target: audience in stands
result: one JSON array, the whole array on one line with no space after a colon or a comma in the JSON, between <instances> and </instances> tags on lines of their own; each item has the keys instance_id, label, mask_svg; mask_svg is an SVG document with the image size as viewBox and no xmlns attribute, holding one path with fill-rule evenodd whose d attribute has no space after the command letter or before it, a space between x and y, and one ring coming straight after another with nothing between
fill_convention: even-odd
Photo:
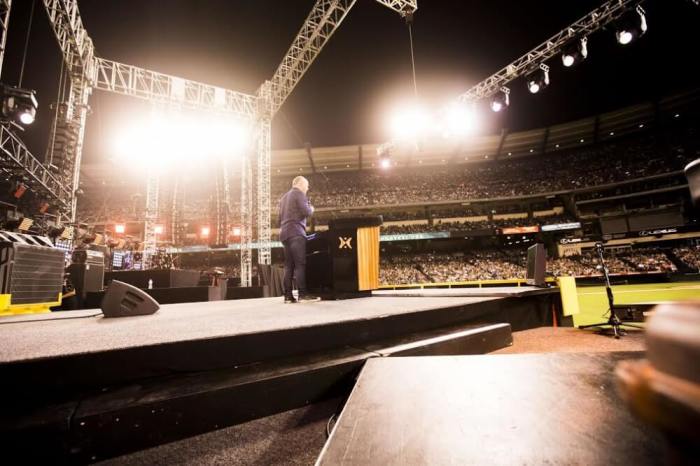
<instances>
[{"instance_id":1,"label":"audience in stands","mask_svg":"<svg viewBox=\"0 0 700 466\"><path fill-rule=\"evenodd\" d=\"M526 252L522 250L486 250L444 254L427 253L382 258L380 267L382 284L402 284L436 282L459 282L463 281L525 278L526 262ZM676 267L666 254L655 248L631 249L606 252L605 261L610 274L653 273L668 273L677 271ZM601 265L599 259L594 251L586 251L580 255L547 260L547 272L554 276L566 276L589 277L602 275ZM700 251L683 248L687 255L677 255L692 267L694 260L696 270L700 256Z\"/></svg>"}]
</instances>

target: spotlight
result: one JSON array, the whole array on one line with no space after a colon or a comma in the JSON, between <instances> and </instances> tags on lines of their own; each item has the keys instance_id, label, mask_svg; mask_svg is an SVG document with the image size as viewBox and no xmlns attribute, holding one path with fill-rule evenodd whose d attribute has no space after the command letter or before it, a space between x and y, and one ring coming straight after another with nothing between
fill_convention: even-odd
<instances>
[{"instance_id":1,"label":"spotlight","mask_svg":"<svg viewBox=\"0 0 700 466\"><path fill-rule=\"evenodd\" d=\"M164 226L159 224L158 224L154 226L154 233L158 235L163 234L164 230Z\"/></svg>"},{"instance_id":2,"label":"spotlight","mask_svg":"<svg viewBox=\"0 0 700 466\"><path fill-rule=\"evenodd\" d=\"M527 77L527 87L530 93L535 94L542 90L548 86L550 81L549 78L549 66L542 64L539 66L539 70L534 72Z\"/></svg>"},{"instance_id":3,"label":"spotlight","mask_svg":"<svg viewBox=\"0 0 700 466\"><path fill-rule=\"evenodd\" d=\"M647 24L643 8L639 4L635 10L628 11L620 20L616 33L616 37L619 44L626 45L632 42L643 35L647 30Z\"/></svg>"},{"instance_id":4,"label":"spotlight","mask_svg":"<svg viewBox=\"0 0 700 466\"><path fill-rule=\"evenodd\" d=\"M24 89L5 85L1 85L0 89L2 100L2 118L10 120L15 120L24 125L28 125L34 122L38 105L34 90Z\"/></svg>"},{"instance_id":5,"label":"spotlight","mask_svg":"<svg viewBox=\"0 0 700 466\"><path fill-rule=\"evenodd\" d=\"M210 232L210 228L207 226L203 226L200 230L200 236L204 238L206 238L209 236Z\"/></svg>"},{"instance_id":6,"label":"spotlight","mask_svg":"<svg viewBox=\"0 0 700 466\"><path fill-rule=\"evenodd\" d=\"M393 146L391 143L386 143L381 145L377 149L377 154L379 157L379 164L382 169L387 169L391 167L391 150Z\"/></svg>"},{"instance_id":7,"label":"spotlight","mask_svg":"<svg viewBox=\"0 0 700 466\"><path fill-rule=\"evenodd\" d=\"M571 67L581 62L586 59L588 54L587 45L587 38L583 37L565 46L562 55L562 62L565 67Z\"/></svg>"},{"instance_id":8,"label":"spotlight","mask_svg":"<svg viewBox=\"0 0 700 466\"><path fill-rule=\"evenodd\" d=\"M495 94L492 100L491 105L491 109L495 112L499 112L505 108L509 107L509 96L510 90L506 87L502 87L497 94Z\"/></svg>"},{"instance_id":9,"label":"spotlight","mask_svg":"<svg viewBox=\"0 0 700 466\"><path fill-rule=\"evenodd\" d=\"M389 124L390 131L394 139L398 141L414 141L420 139L430 128L432 124L431 117L423 108L414 104L397 109L391 118Z\"/></svg>"},{"instance_id":10,"label":"spotlight","mask_svg":"<svg viewBox=\"0 0 700 466\"><path fill-rule=\"evenodd\" d=\"M125 232L125 224L116 224L115 227L115 233L118 234L124 234Z\"/></svg>"}]
</instances>

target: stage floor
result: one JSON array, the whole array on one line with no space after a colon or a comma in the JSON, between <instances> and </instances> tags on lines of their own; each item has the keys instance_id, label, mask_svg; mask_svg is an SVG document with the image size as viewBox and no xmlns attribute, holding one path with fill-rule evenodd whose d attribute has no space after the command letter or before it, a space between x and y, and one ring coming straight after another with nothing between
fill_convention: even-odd
<instances>
[{"instance_id":1,"label":"stage floor","mask_svg":"<svg viewBox=\"0 0 700 466\"><path fill-rule=\"evenodd\" d=\"M94 310L74 311L37 315L0 318L0 363L24 361L83 354L196 340L203 340L271 332L365 320L440 309L456 308L498 300L495 296L467 297L449 296L403 297L378 296L366 298L298 304L284 304L282 298L270 298L163 305L155 315L107 319Z\"/></svg>"}]
</instances>

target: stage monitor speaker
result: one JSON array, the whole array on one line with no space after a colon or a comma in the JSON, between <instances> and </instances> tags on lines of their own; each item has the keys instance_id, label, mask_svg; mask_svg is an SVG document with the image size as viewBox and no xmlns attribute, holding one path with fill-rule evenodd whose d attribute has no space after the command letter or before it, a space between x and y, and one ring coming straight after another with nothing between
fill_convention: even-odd
<instances>
[{"instance_id":1,"label":"stage monitor speaker","mask_svg":"<svg viewBox=\"0 0 700 466\"><path fill-rule=\"evenodd\" d=\"M526 283L529 285L540 286L545 286L546 251L543 244L536 244L528 248L527 263L527 270Z\"/></svg>"},{"instance_id":2,"label":"stage monitor speaker","mask_svg":"<svg viewBox=\"0 0 700 466\"><path fill-rule=\"evenodd\" d=\"M105 317L124 317L154 314L160 307L158 302L142 290L126 283L115 280L113 280L108 287L102 300L101 304L101 308Z\"/></svg>"},{"instance_id":3,"label":"stage monitor speaker","mask_svg":"<svg viewBox=\"0 0 700 466\"><path fill-rule=\"evenodd\" d=\"M688 164L685 168L685 173L687 178L690 191L693 202L696 206L700 206L700 159L696 159L696 160Z\"/></svg>"}]
</instances>

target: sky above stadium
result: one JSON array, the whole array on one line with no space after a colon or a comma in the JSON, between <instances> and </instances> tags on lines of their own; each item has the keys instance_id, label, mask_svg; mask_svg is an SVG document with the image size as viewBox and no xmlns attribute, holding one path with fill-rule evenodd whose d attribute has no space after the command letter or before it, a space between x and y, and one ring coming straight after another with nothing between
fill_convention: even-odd
<instances>
[{"instance_id":1,"label":"sky above stadium","mask_svg":"<svg viewBox=\"0 0 700 466\"><path fill-rule=\"evenodd\" d=\"M85 26L94 42L98 56L252 94L263 80L271 77L315 1L311 0L81 0L79 4ZM399 15L372 0L359 0L353 9L273 121L273 148L295 148L308 141L314 147L379 142L388 140L387 117L396 103L413 96L407 26ZM612 29L598 32L589 39L589 60L574 69L563 69L559 57L551 62L551 86L540 95L528 95L522 80L511 83L511 108L501 116L484 111L481 133L497 132L503 127L517 131L571 120L664 96L699 85L691 58L697 55L700 38L697 33L700 9L687 0L651 0L644 2L650 31L638 42L623 48L616 44ZM603 2L601 1L420 0L413 27L419 96L426 108L438 108ZM36 122L23 136L34 153L41 159L47 142L61 66L60 53L41 2L37 1L29 43L23 86L37 89L40 106ZM110 157L110 141L127 120L148 111L148 105L133 98L94 92L87 124L84 162L99 162ZM14 1L2 80L8 84L17 84L29 17L31 0Z\"/></svg>"}]
</instances>

